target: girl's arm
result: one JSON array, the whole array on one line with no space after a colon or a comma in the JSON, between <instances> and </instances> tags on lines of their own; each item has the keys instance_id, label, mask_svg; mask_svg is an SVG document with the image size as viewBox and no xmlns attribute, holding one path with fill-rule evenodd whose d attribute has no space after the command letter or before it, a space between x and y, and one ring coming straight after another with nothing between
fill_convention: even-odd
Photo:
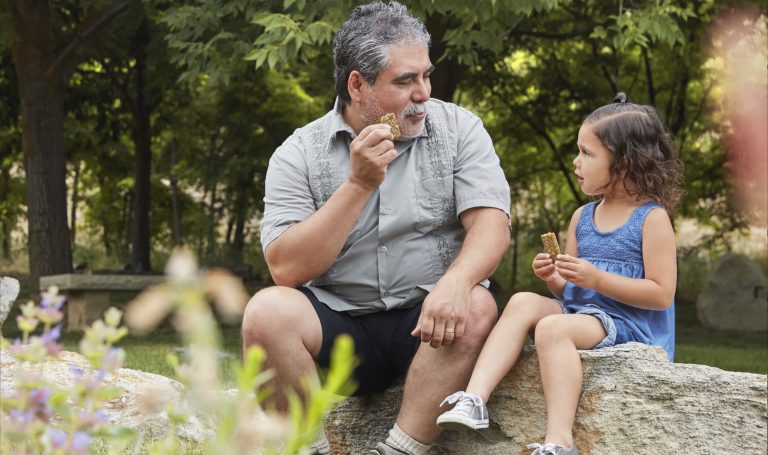
<instances>
[{"instance_id":1,"label":"girl's arm","mask_svg":"<svg viewBox=\"0 0 768 455\"><path fill-rule=\"evenodd\" d=\"M535 272L541 279L545 280L551 293L559 299L562 299L564 288L567 282L557 271L548 254L543 253L536 256L533 266ZM572 216L569 226L567 235L565 253L574 257L578 256L578 249L576 237L576 226L580 217L583 207L579 207ZM550 264L542 268L541 264Z\"/></svg>"},{"instance_id":2,"label":"girl's arm","mask_svg":"<svg viewBox=\"0 0 768 455\"><path fill-rule=\"evenodd\" d=\"M592 289L625 304L644 309L663 310L669 307L673 301L676 285L676 245L671 222L665 210L661 209L653 209L648 213L643 226L643 255L645 278L641 279L630 278L599 270L587 261L575 258L569 248L566 255L559 255L557 263L558 273L564 278L582 287Z\"/></svg>"}]
</instances>

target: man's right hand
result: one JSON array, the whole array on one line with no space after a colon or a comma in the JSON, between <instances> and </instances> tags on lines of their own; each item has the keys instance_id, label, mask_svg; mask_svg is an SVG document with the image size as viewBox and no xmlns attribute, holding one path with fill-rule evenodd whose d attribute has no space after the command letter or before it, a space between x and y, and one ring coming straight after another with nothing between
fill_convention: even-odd
<instances>
[{"instance_id":1,"label":"man's right hand","mask_svg":"<svg viewBox=\"0 0 768 455\"><path fill-rule=\"evenodd\" d=\"M355 139L350 143L350 156L351 164L349 182L359 185L368 190L375 190L384 180L388 164L397 157L397 152L394 147L393 136L389 127L384 124L375 124L365 127Z\"/></svg>"}]
</instances>

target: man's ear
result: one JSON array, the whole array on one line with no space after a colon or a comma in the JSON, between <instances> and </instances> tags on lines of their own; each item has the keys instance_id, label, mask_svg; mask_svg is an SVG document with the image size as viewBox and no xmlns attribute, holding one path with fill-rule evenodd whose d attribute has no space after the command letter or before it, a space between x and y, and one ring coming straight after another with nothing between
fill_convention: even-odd
<instances>
[{"instance_id":1,"label":"man's ear","mask_svg":"<svg viewBox=\"0 0 768 455\"><path fill-rule=\"evenodd\" d=\"M359 102L363 99L363 92L364 86L368 85L364 77L360 72L355 70L351 72L348 78L347 87L352 101Z\"/></svg>"}]
</instances>

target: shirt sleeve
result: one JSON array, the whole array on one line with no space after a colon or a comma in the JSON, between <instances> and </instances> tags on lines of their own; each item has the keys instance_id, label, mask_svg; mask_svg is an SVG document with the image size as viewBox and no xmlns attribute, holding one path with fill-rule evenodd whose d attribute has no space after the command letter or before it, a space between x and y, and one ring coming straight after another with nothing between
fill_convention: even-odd
<instances>
[{"instance_id":1,"label":"shirt sleeve","mask_svg":"<svg viewBox=\"0 0 768 455\"><path fill-rule=\"evenodd\" d=\"M510 194L509 185L501 167L491 139L478 117L466 111L461 110L458 125L466 125L465 129L459 134L457 156L454 171L454 191L456 202L457 215L468 209L478 207L489 207L501 209L509 216L510 204ZM461 114L467 117L462 119Z\"/></svg>"},{"instance_id":2,"label":"shirt sleeve","mask_svg":"<svg viewBox=\"0 0 768 455\"><path fill-rule=\"evenodd\" d=\"M310 189L307 164L303 150L303 146L298 136L293 134L275 152L270 159L265 182L265 208L260 230L262 249L266 250L267 246L287 229L312 215L316 210L315 202Z\"/></svg>"}]
</instances>

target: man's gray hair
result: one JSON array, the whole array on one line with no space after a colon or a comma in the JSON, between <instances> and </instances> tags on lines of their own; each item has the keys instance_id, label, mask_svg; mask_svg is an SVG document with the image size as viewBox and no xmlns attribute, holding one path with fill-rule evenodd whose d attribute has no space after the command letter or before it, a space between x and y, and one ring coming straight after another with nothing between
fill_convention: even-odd
<instances>
[{"instance_id":1,"label":"man's gray hair","mask_svg":"<svg viewBox=\"0 0 768 455\"><path fill-rule=\"evenodd\" d=\"M401 43L430 45L430 36L422 22L410 15L406 7L395 1L390 1L388 4L379 1L356 7L336 35L333 42L335 87L337 95L345 104L350 102L351 98L347 87L348 79L352 71L359 71L369 84L374 84L378 76L389 64L388 49L391 45Z\"/></svg>"}]
</instances>

